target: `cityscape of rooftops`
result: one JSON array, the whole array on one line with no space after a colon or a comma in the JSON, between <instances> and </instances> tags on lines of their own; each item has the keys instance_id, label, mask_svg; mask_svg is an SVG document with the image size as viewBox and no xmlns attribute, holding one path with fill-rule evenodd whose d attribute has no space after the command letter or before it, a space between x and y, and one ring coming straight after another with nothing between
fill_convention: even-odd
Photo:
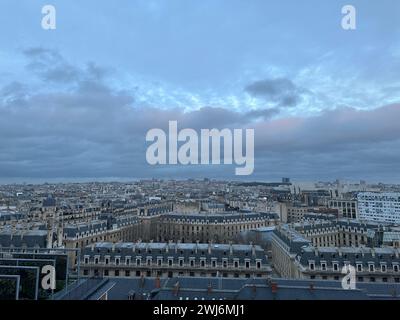
<instances>
[{"instance_id":1,"label":"cityscape of rooftops","mask_svg":"<svg viewBox=\"0 0 400 320\"><path fill-rule=\"evenodd\" d=\"M188 317L193 311L182 305L183 301L203 301L206 316L249 316L245 301L288 300L400 300L400 23L400 2L396 0L364 1L220 0L161 0L81 1L1 0L0 11L0 300L110 300L151 301L152 315ZM176 307L162 306L161 301L174 301ZM215 309L207 301L221 302Z\"/></svg>"}]
</instances>

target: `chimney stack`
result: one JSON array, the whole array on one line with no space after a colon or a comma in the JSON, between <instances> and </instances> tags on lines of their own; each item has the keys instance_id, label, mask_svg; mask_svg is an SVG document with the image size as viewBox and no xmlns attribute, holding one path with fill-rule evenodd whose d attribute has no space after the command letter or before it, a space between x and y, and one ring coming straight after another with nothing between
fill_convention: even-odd
<instances>
[{"instance_id":1,"label":"chimney stack","mask_svg":"<svg viewBox=\"0 0 400 320\"><path fill-rule=\"evenodd\" d=\"M278 284L274 282L272 282L271 285L271 291L273 294L277 293L278 289Z\"/></svg>"},{"instance_id":2,"label":"chimney stack","mask_svg":"<svg viewBox=\"0 0 400 320\"><path fill-rule=\"evenodd\" d=\"M155 280L155 286L157 289L161 288L160 278L157 276L157 278Z\"/></svg>"},{"instance_id":3,"label":"chimney stack","mask_svg":"<svg viewBox=\"0 0 400 320\"><path fill-rule=\"evenodd\" d=\"M210 294L212 293L212 285L210 281L207 288L207 293Z\"/></svg>"}]
</instances>

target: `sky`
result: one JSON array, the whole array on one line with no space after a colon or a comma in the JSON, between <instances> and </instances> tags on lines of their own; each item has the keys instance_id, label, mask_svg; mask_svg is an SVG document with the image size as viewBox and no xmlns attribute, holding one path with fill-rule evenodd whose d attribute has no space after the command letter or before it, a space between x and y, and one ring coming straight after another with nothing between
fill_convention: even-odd
<instances>
[{"instance_id":1,"label":"sky","mask_svg":"<svg viewBox=\"0 0 400 320\"><path fill-rule=\"evenodd\" d=\"M285 177L303 181L345 179L400 183L400 21L400 2L396 0L329 0L275 0L122 0L118 1L2 0L0 4L0 182L79 179L92 180L142 178L212 178L258 180L275 180ZM151 166L146 161L146 132L153 128L166 128L171 120L177 120L179 129L228 128L255 128L255 170L251 176L235 177L235 165L177 165ZM45 30L41 27L42 7L48 3L56 7L56 30ZM341 25L343 6L349 4L356 8L356 30L344 30Z\"/></svg>"}]
</instances>

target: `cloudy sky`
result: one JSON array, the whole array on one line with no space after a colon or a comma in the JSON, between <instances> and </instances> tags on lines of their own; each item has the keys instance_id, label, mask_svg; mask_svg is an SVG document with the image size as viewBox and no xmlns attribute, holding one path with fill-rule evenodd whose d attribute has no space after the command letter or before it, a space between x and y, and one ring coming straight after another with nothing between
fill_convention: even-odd
<instances>
[{"instance_id":1,"label":"cloudy sky","mask_svg":"<svg viewBox=\"0 0 400 320\"><path fill-rule=\"evenodd\" d=\"M296 180L332 180L337 179L400 182L400 6L399 0L348 1L330 0L279 1L255 0L167 0L73 1L1 0L0 8L0 182L63 179L81 179L172 178L203 177L236 179L234 165L216 166L151 166L146 163L146 132L152 128L166 128L169 120L178 120L178 128L255 128L255 171L247 180L276 180L285 175ZM357 30L348 31L341 29L342 7L347 4L353 4L357 11ZM41 29L42 5L51 4L56 7L56 30Z\"/></svg>"}]
</instances>

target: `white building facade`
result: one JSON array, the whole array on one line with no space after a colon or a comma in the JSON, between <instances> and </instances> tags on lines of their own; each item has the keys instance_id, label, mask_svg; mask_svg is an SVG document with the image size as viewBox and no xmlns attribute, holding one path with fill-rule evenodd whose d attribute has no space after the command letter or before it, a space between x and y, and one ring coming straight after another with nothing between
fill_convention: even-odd
<instances>
[{"instance_id":1,"label":"white building facade","mask_svg":"<svg viewBox=\"0 0 400 320\"><path fill-rule=\"evenodd\" d=\"M362 192L357 194L358 206L358 212L360 220L367 220L381 222L396 223L400 223L400 193L382 192Z\"/></svg>"}]
</instances>

